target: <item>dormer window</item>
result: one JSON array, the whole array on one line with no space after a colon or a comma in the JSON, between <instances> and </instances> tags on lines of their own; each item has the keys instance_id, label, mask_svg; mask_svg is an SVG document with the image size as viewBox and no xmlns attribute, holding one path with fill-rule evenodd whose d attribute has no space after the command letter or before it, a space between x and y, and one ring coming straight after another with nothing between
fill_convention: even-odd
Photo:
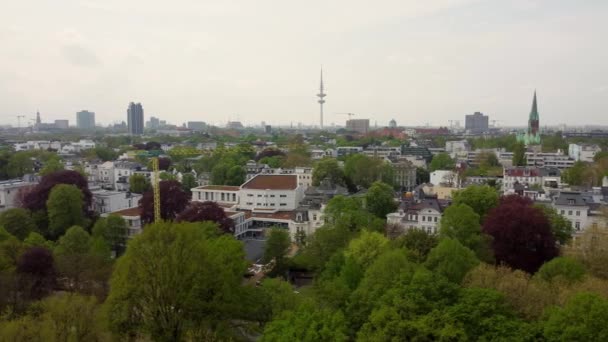
<instances>
[{"instance_id":1,"label":"dormer window","mask_svg":"<svg viewBox=\"0 0 608 342\"><path fill-rule=\"evenodd\" d=\"M568 199L568 204L572 204L571 205L575 204L575 200L573 199Z\"/></svg>"}]
</instances>

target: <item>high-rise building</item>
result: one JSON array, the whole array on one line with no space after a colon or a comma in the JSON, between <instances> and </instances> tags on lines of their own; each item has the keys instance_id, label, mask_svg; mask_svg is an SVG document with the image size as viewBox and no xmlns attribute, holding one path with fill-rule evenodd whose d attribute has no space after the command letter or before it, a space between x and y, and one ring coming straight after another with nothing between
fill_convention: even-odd
<instances>
[{"instance_id":1,"label":"high-rise building","mask_svg":"<svg viewBox=\"0 0 608 342\"><path fill-rule=\"evenodd\" d=\"M139 135L143 134L144 128L144 115L143 108L141 103L136 103L130 102L127 112L127 116L128 132L132 135Z\"/></svg>"},{"instance_id":2,"label":"high-rise building","mask_svg":"<svg viewBox=\"0 0 608 342\"><path fill-rule=\"evenodd\" d=\"M350 119L346 121L346 130L356 132L363 134L367 134L369 131L369 119Z\"/></svg>"},{"instance_id":3,"label":"high-rise building","mask_svg":"<svg viewBox=\"0 0 608 342\"><path fill-rule=\"evenodd\" d=\"M94 112L90 112L86 110L82 110L82 111L76 113L76 118L77 128L85 130L90 130L95 128L95 114Z\"/></svg>"},{"instance_id":4,"label":"high-rise building","mask_svg":"<svg viewBox=\"0 0 608 342\"><path fill-rule=\"evenodd\" d=\"M54 123L54 127L58 129L68 129L69 127L69 120L55 120Z\"/></svg>"},{"instance_id":5,"label":"high-rise building","mask_svg":"<svg viewBox=\"0 0 608 342\"><path fill-rule=\"evenodd\" d=\"M489 117L480 112L475 112L474 114L465 116L465 130L469 131L473 133L482 133L488 131L489 127Z\"/></svg>"}]
</instances>

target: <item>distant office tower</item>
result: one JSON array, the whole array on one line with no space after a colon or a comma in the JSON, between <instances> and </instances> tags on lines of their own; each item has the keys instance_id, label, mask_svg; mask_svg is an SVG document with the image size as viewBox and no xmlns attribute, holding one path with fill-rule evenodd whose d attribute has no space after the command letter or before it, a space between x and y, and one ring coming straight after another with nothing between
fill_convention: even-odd
<instances>
[{"instance_id":1,"label":"distant office tower","mask_svg":"<svg viewBox=\"0 0 608 342\"><path fill-rule=\"evenodd\" d=\"M150 117L150 119L147 123L146 121L146 127L152 129L158 129L160 126L160 122L159 118L154 117Z\"/></svg>"},{"instance_id":2,"label":"distant office tower","mask_svg":"<svg viewBox=\"0 0 608 342\"><path fill-rule=\"evenodd\" d=\"M187 124L187 128L196 131L202 131L206 130L207 126L208 125L204 122L200 121L188 121Z\"/></svg>"},{"instance_id":3,"label":"distant office tower","mask_svg":"<svg viewBox=\"0 0 608 342\"><path fill-rule=\"evenodd\" d=\"M94 112L90 112L86 110L81 111L76 113L76 118L77 128L86 130L90 130L95 128L95 114Z\"/></svg>"},{"instance_id":4,"label":"distant office tower","mask_svg":"<svg viewBox=\"0 0 608 342\"><path fill-rule=\"evenodd\" d=\"M55 128L60 129L68 129L69 127L69 120L55 120L54 123Z\"/></svg>"},{"instance_id":5,"label":"distant office tower","mask_svg":"<svg viewBox=\"0 0 608 342\"><path fill-rule=\"evenodd\" d=\"M367 134L369 130L369 119L350 119L346 121L346 128L348 131L352 131L357 132L363 134Z\"/></svg>"},{"instance_id":6,"label":"distant office tower","mask_svg":"<svg viewBox=\"0 0 608 342\"><path fill-rule=\"evenodd\" d=\"M143 108L141 103L135 103L131 102L128 107L127 114L128 132L133 135L139 135L143 134L144 128L144 115Z\"/></svg>"},{"instance_id":7,"label":"distant office tower","mask_svg":"<svg viewBox=\"0 0 608 342\"><path fill-rule=\"evenodd\" d=\"M465 130L475 133L480 133L488 131L489 127L489 117L479 112L475 112L474 114L465 116Z\"/></svg>"}]
</instances>

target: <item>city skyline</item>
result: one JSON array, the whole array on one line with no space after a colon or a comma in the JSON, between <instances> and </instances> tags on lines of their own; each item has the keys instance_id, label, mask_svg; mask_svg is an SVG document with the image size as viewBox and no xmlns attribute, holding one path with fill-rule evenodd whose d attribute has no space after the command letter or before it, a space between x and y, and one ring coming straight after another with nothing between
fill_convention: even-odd
<instances>
[{"instance_id":1,"label":"city skyline","mask_svg":"<svg viewBox=\"0 0 608 342\"><path fill-rule=\"evenodd\" d=\"M272 125L296 124L319 125L319 66L323 64L325 89L331 99L324 106L324 125L344 124L347 118L335 113L352 112L359 118L386 125L393 118L401 125L448 125L449 120L464 122L464 116L479 111L507 126L526 126L530 95L536 87L543 114L543 125L608 124L608 85L602 76L608 73L608 50L601 41L608 25L603 19L608 11L608 4L599 0L576 4L565 1L512 1L507 4L484 1L439 1L432 3L386 1L370 6L360 1L324 5L324 12L318 14L316 3L300 4L295 12L287 5L267 0L255 5L244 2L229 4L203 4L187 1L179 7L147 3L107 1L102 4L91 1L75 3L65 0L50 4L30 4L12 1L0 16L0 35L5 43L0 50L0 123L17 126L17 115L25 115L28 122L39 109L46 122L73 117L83 107L96 112L96 121L102 124L125 121L124 108L132 99L145 104L147 113L179 124L189 121L202 121L221 126L231 119L254 125L262 121ZM137 23L122 20L138 8ZM26 25L16 19L26 12L31 20ZM144 22L156 22L143 30L137 25Z\"/></svg>"}]
</instances>

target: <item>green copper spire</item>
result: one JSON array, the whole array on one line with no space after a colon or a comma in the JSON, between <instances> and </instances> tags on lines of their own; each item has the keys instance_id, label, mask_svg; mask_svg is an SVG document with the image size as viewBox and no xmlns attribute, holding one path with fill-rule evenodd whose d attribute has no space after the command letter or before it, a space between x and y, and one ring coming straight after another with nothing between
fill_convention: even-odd
<instances>
[{"instance_id":1,"label":"green copper spire","mask_svg":"<svg viewBox=\"0 0 608 342\"><path fill-rule=\"evenodd\" d=\"M534 120L538 121L539 120L539 116L537 106L537 102L536 91L534 91L534 94L532 108L530 113L529 120Z\"/></svg>"}]
</instances>

